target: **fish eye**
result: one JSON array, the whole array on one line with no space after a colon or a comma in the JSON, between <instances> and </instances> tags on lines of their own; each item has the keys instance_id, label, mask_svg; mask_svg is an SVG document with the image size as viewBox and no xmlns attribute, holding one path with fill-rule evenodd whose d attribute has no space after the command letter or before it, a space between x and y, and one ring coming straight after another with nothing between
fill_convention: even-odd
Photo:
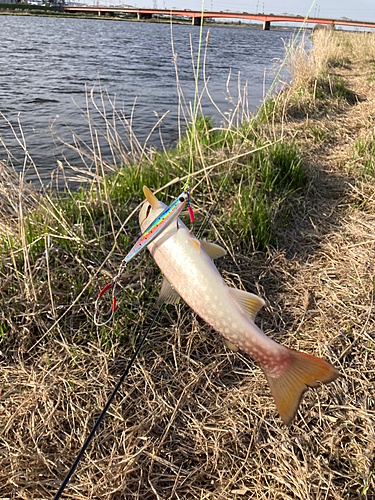
<instances>
[{"instance_id":1,"label":"fish eye","mask_svg":"<svg viewBox=\"0 0 375 500\"><path fill-rule=\"evenodd\" d=\"M179 199L180 202L184 202L185 200L185 199L182 195Z\"/></svg>"}]
</instances>

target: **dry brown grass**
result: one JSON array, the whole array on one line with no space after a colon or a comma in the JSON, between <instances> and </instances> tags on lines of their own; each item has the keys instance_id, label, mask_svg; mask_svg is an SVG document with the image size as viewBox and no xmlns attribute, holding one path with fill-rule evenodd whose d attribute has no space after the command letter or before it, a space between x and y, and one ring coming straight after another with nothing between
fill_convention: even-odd
<instances>
[{"instance_id":1,"label":"dry brown grass","mask_svg":"<svg viewBox=\"0 0 375 500\"><path fill-rule=\"evenodd\" d=\"M308 85L320 78L325 76L330 68L345 67L349 65L353 62L369 63L374 62L375 56L375 41L374 34L369 32L358 33L336 32L328 30L318 30L310 36L313 42L311 48L307 51L304 37L296 46L287 62L287 66L291 79L291 83L293 87L297 88L304 85Z\"/></svg>"},{"instance_id":2,"label":"dry brown grass","mask_svg":"<svg viewBox=\"0 0 375 500\"><path fill-rule=\"evenodd\" d=\"M309 181L303 194L290 208L287 224L278 234L278 247L265 255L257 252L243 254L241 248L233 248L234 258L228 257L218 264L227 282L265 296L268 305L259 315L258 324L268 335L288 346L324 357L340 369L342 377L331 385L307 392L294 425L286 430L278 416L261 370L249 359L226 350L220 337L185 306L170 308L159 319L111 410L66 490L66 498L91 499L307 499L311 500L375 499L374 461L375 443L375 328L374 305L375 271L375 209L373 177L363 178L358 183L353 176L352 147L359 134L367 135L374 107L374 88L366 79L366 60L352 60L350 68L339 68L340 75L362 101L331 108L329 117L274 121L274 132L296 137L305 154ZM41 499L52 498L125 366L140 332L149 322L149 296L158 276L149 259L143 260L124 281L128 284L122 300L129 303L131 320L121 316L115 326L96 330L92 325L92 299L70 288L69 274L82 272L82 282L89 282L100 262L83 262L81 253L70 259L62 251L58 256L46 239L45 250L32 262L23 251L24 273L14 278L20 253L2 254L0 297L2 304L0 319L5 347L0 359L1 373L0 499ZM22 235L20 204L15 206L13 226L3 222L16 235ZM46 333L74 302L72 309L31 352L29 346ZM112 270L104 265L98 279L106 283ZM364 39L362 34L350 35L350 40ZM70 228L72 240L80 228Z\"/></svg>"},{"instance_id":3,"label":"dry brown grass","mask_svg":"<svg viewBox=\"0 0 375 500\"><path fill-rule=\"evenodd\" d=\"M315 116L320 119L337 107L336 111L341 111L345 109L346 101L353 105L361 97L356 93L359 89L355 90L346 85L341 73L346 70L350 71L356 64L360 64L367 73L371 73L375 58L375 41L374 34L366 32L360 33L333 32L329 30L318 30L310 36L312 43L309 49L304 35L294 47L286 63L290 81L278 99L274 99L274 114L285 117L301 118L307 114L311 117ZM292 45L292 40L288 46Z\"/></svg>"}]
</instances>

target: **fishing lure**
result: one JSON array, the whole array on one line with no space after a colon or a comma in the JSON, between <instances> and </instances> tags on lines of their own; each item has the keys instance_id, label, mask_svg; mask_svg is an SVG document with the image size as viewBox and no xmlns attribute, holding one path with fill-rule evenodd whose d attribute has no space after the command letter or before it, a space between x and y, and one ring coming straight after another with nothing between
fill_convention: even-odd
<instances>
[{"instance_id":1,"label":"fishing lure","mask_svg":"<svg viewBox=\"0 0 375 500\"><path fill-rule=\"evenodd\" d=\"M116 302L115 293L116 286L129 261L132 259L153 241L174 221L178 218L184 208L187 207L192 225L194 221L194 216L189 203L189 196L190 192L188 188L178 196L175 201L166 208L145 230L129 252L122 261L118 272L114 279L101 290L95 302L95 307L94 322L96 326L102 326L108 323L112 318L114 314ZM112 305L110 310L106 315L110 315L108 319L101 323L98 320L98 315L102 314L99 309L98 303L103 294L111 287L113 287L112 294Z\"/></svg>"}]
</instances>

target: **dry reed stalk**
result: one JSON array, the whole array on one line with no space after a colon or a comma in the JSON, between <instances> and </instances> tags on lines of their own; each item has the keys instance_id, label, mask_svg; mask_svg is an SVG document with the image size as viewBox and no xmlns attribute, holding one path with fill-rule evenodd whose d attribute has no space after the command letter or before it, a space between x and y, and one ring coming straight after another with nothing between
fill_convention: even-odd
<instances>
[{"instance_id":1,"label":"dry reed stalk","mask_svg":"<svg viewBox=\"0 0 375 500\"><path fill-rule=\"evenodd\" d=\"M352 147L358 133L366 135L370 122L373 89L359 70L357 79L340 69L343 78L362 96L362 102L331 110L329 119L269 120L272 136L296 137L305 153L308 181L302 197L296 197L291 205L287 226L278 232L278 247L264 255L228 241L231 256L220 264L227 283L267 297L267 307L259 315L258 325L271 337L289 346L322 356L338 366L343 376L335 383L307 393L294 425L288 431L278 418L262 373L249 358L227 351L218 335L184 306L171 308L160 318L119 396L66 491L74 499L251 499L374 499L375 402L375 362L374 271L375 233L373 178L367 177L357 184L351 175ZM14 244L9 256L2 252L0 298L0 331L4 344L0 359L1 371L0 498L38 499L52 497L118 379L137 340L137 332L149 322L150 294L157 275L149 260L129 270L124 280L128 311L109 329L92 329L92 301L85 287L94 279L107 280L111 270L107 258L119 262L122 256L101 242L100 221L94 221L98 237L92 242L79 227L71 228L63 211L57 211L52 198L45 197L42 208L49 214L50 225L41 236L42 249L29 263L38 302L33 304L23 291L24 276L19 272L20 245ZM12 223L3 217L4 235L16 241L18 233L18 191L13 186L14 175L3 165L2 216L9 208ZM53 243L59 237L77 245L78 253L69 253ZM121 213L112 214L117 238L126 226ZM93 196L76 204L76 210L88 210L88 203L101 203ZM22 204L39 202L38 194L30 188ZM118 148L117 126L110 124L112 147ZM76 275L82 276L82 290L71 289ZM326 133L317 141L311 125ZM29 346L49 332L30 353ZM54 231L58 221L66 236ZM87 153L93 161L96 147ZM363 63L356 60L354 68L358 70ZM216 223L218 234L226 230ZM54 313L65 321L55 322ZM363 38L371 46L373 37ZM356 203L364 197L368 204ZM106 195L102 201L111 205ZM94 182L103 182L94 175Z\"/></svg>"}]
</instances>

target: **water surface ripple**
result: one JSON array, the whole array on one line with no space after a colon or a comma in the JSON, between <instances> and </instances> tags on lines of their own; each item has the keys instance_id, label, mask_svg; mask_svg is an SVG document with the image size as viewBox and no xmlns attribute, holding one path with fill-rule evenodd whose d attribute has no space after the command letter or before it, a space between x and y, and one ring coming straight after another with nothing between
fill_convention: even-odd
<instances>
[{"instance_id":1,"label":"water surface ripple","mask_svg":"<svg viewBox=\"0 0 375 500\"><path fill-rule=\"evenodd\" d=\"M0 16L0 111L15 126L19 117L29 152L37 165L43 178L47 179L61 157L61 150L55 146L48 125L53 121L56 132L69 142L72 131L89 142L89 129L77 106L85 107L85 88L98 87L98 75L102 86L129 117L137 95L133 124L134 131L142 144L156 121L155 113L160 116L169 111L161 126L163 141L168 144L178 138L178 100L175 70L171 45L171 27L167 24L128 22L109 20L77 19L17 16ZM229 72L232 76L228 87L237 100L239 73L242 87L248 82L249 106L255 108L273 79L271 68L283 57L284 43L292 34L288 31L271 30L267 32L257 29L217 26L204 26L204 38L210 29L205 71L209 81L208 90L222 112L227 112L232 106L227 98L226 85ZM194 86L190 45L191 38L195 55L198 47L199 28L189 25L173 25L173 40L180 81L186 100L192 101L194 93ZM7 123L0 119L0 133L3 141L17 158L23 157ZM213 116L219 122L222 118L206 96L202 102L204 112ZM66 147L63 152L71 162L79 161ZM155 133L150 142L158 147L160 143L159 134ZM1 148L0 159L8 158L6 152ZM263 74L267 68L265 84Z\"/></svg>"}]
</instances>

